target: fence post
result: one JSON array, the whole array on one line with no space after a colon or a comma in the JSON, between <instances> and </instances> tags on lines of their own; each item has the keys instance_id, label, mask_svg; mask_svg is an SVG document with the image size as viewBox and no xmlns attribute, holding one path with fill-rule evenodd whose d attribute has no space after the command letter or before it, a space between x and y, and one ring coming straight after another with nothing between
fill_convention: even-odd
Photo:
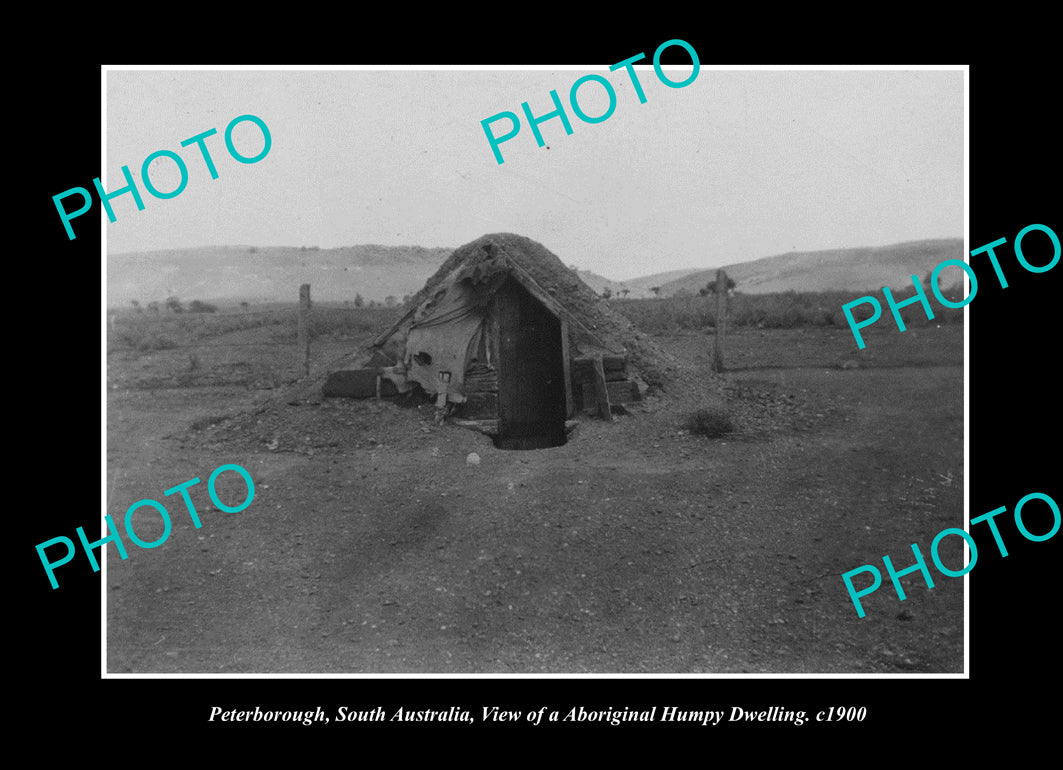
<instances>
[{"instance_id":1,"label":"fence post","mask_svg":"<svg viewBox=\"0 0 1063 770\"><path fill-rule=\"evenodd\" d=\"M310 305L310 284L301 284L299 292L298 335L297 347L303 357L303 364L304 376L309 376L310 370L310 350L309 327Z\"/></svg>"},{"instance_id":2,"label":"fence post","mask_svg":"<svg viewBox=\"0 0 1063 770\"><path fill-rule=\"evenodd\" d=\"M726 331L727 301L727 275L723 269L718 269L716 275L716 308L715 331L715 343L712 369L716 372L724 372L724 339Z\"/></svg>"}]
</instances>

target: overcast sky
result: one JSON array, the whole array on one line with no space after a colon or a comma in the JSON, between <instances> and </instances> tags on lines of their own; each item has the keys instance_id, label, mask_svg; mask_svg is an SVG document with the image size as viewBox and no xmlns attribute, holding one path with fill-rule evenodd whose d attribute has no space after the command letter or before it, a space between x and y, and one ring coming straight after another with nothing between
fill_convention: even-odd
<instances>
[{"instance_id":1,"label":"overcast sky","mask_svg":"<svg viewBox=\"0 0 1063 770\"><path fill-rule=\"evenodd\" d=\"M471 70L108 71L106 75L106 153L102 177L108 191L124 186L120 166L129 165L147 206L139 212L129 194L113 200L117 223L103 223L109 253L211 245L314 246L325 248L366 243L456 247L489 232L513 232L536 239L567 262L617 280L678 268L711 267L796 250L882 245L907 240L963 236L963 72L958 70L702 70L691 85L676 89L661 84L651 66L637 68L647 101L640 104L627 74L603 66L533 70ZM539 148L525 120L515 138L500 145L505 163L497 164L480 121L505 110L521 115L524 100L538 116L553 110L549 90L556 89L572 125L570 136L557 118L540 124L548 148ZM139 179L142 161L157 149L175 151L187 162L187 189L168 201L149 196ZM617 91L615 113L601 124L583 123L572 111L568 96L573 81L592 72L605 76ZM271 131L272 149L258 164L238 164L225 149L225 127L244 113L260 117ZM605 89L592 81L579 89L580 107L592 117L606 111ZM247 121L232 133L235 148L248 157L262 150L262 135ZM173 161L161 157L149 167L156 189L172 191L180 180ZM213 127L219 132L205 141L220 177L212 181L197 147L179 143ZM664 70L676 82L689 77L689 65ZM502 119L494 130L502 135L510 123Z\"/></svg>"}]
</instances>

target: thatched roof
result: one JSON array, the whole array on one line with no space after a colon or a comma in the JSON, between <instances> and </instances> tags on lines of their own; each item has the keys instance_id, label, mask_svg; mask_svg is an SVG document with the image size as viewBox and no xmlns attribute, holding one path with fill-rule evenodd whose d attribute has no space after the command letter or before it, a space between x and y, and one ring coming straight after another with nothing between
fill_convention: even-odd
<instances>
[{"instance_id":1,"label":"thatched roof","mask_svg":"<svg viewBox=\"0 0 1063 770\"><path fill-rule=\"evenodd\" d=\"M626 354L629 363L648 385L664 388L675 372L677 362L656 346L649 337L637 329L623 316L615 311L555 255L539 243L522 236L506 233L485 235L455 250L410 302L408 311L398 323L375 340L374 345L380 347L398 333L405 334L416 321L418 309L428 303L440 288L459 276L506 270L557 314L567 320L573 342L582 354L601 353Z\"/></svg>"}]
</instances>

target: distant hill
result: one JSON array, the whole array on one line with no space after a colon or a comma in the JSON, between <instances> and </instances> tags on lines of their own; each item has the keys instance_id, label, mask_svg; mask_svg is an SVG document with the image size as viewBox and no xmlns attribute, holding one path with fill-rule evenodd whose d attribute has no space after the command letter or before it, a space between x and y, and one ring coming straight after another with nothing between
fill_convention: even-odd
<instances>
[{"instance_id":1,"label":"distant hill","mask_svg":"<svg viewBox=\"0 0 1063 770\"><path fill-rule=\"evenodd\" d=\"M667 283L675 281L691 274L700 272L695 268L689 268L659 273L626 281L614 281L589 271L578 270L579 277L600 295L606 287L616 296L625 288L629 291L625 298L632 299L654 297L651 287L662 287Z\"/></svg>"},{"instance_id":2,"label":"distant hill","mask_svg":"<svg viewBox=\"0 0 1063 770\"><path fill-rule=\"evenodd\" d=\"M841 290L856 292L879 291L885 286L900 290L910 286L910 276L914 274L922 278L942 261L951 258L963 260L964 256L963 241L957 238L913 241L886 246L801 252L793 252L725 266L728 276L735 280L738 291L751 294L790 291L818 291ZM692 272L662 285L661 296L671 296L684 292L695 294L710 281L715 280L716 268ZM951 268L941 276L949 286L962 282L962 272L957 268Z\"/></svg>"},{"instance_id":3,"label":"distant hill","mask_svg":"<svg viewBox=\"0 0 1063 770\"><path fill-rule=\"evenodd\" d=\"M186 302L195 299L211 302L295 302L300 284L309 282L313 300L328 302L352 301L357 293L367 301L416 294L454 249L405 246L360 245L329 249L286 247L221 246L108 255L108 307L128 306L133 299L143 304L175 296ZM795 252L729 265L724 268L743 293L844 290L853 292L878 291L884 286L905 289L910 275L924 276L945 258L963 259L962 239L941 239L906 242L884 247ZM599 295L607 288L617 297L626 287L630 299L652 297L651 287L659 287L662 298L680 293L695 294L715 277L716 268L674 270L625 281L615 281L589 271L578 270L579 277ZM950 269L946 274L950 286L963 279L959 269Z\"/></svg>"},{"instance_id":4,"label":"distant hill","mask_svg":"<svg viewBox=\"0 0 1063 770\"><path fill-rule=\"evenodd\" d=\"M358 293L366 300L383 301L389 294L400 300L406 294L416 293L451 252L452 248L394 247L371 245L327 249L288 247L264 247L230 246L115 254L108 256L108 306L128 305L133 299L143 304L175 295L182 300L229 301L297 301L299 285L310 283L312 299L323 301L352 300Z\"/></svg>"},{"instance_id":5,"label":"distant hill","mask_svg":"<svg viewBox=\"0 0 1063 770\"><path fill-rule=\"evenodd\" d=\"M312 298L322 302L352 300L357 293L367 301L383 302L387 296L401 297L418 292L454 249L363 245L329 249L284 247L220 246L108 255L108 307L128 306L133 299L145 305L174 295L185 301L196 299L212 302L250 301L255 303L296 301L299 284L310 282ZM579 277L600 295L606 287L616 294L627 287L629 299L653 296L649 288L697 271L690 269L666 272L622 282L609 279L589 271L578 270Z\"/></svg>"}]
</instances>

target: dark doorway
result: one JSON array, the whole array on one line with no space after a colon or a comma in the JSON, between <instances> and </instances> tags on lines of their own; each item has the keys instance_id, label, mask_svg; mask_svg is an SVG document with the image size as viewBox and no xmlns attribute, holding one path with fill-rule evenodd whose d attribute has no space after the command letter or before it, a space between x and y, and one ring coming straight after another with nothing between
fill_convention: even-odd
<instances>
[{"instance_id":1,"label":"dark doorway","mask_svg":"<svg viewBox=\"0 0 1063 770\"><path fill-rule=\"evenodd\" d=\"M501 449L538 449L563 445L566 441L565 427L566 405L563 353L560 320L515 281L509 278L495 294L494 309L498 325L499 431L495 443Z\"/></svg>"}]
</instances>

